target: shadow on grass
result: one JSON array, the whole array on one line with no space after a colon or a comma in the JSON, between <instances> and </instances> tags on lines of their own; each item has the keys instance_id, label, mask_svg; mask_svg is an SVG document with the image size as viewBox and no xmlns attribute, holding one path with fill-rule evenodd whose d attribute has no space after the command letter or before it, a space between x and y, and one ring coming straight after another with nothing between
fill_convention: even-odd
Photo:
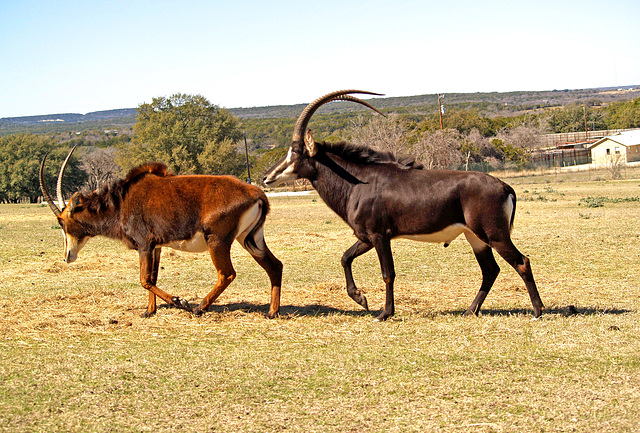
<instances>
[{"instance_id":1,"label":"shadow on grass","mask_svg":"<svg viewBox=\"0 0 640 433\"><path fill-rule=\"evenodd\" d=\"M300 306L290 305L280 306L280 317L321 317L333 315L341 315L357 317L363 317L371 315L373 312L362 309L347 310L324 305L315 304ZM248 313L257 312L267 315L269 308L269 304L262 305L244 302L222 305L213 305L206 311L213 312L229 312L240 311Z\"/></svg>"},{"instance_id":2,"label":"shadow on grass","mask_svg":"<svg viewBox=\"0 0 640 433\"><path fill-rule=\"evenodd\" d=\"M377 313L373 311L367 311L363 309L346 310L318 304L311 304L313 305L297 306L292 305L280 307L280 317L295 317L300 316L305 317L318 317L334 315L341 315L357 317L363 317L375 314ZM268 313L270 304L261 304L246 302L237 302L239 303L219 304L212 305L205 311L208 313L218 313L218 314L239 312L248 314L251 313L261 313L265 315ZM167 304L161 304L156 308L176 308ZM190 308L195 308L198 304L190 304Z\"/></svg>"},{"instance_id":3,"label":"shadow on grass","mask_svg":"<svg viewBox=\"0 0 640 433\"><path fill-rule=\"evenodd\" d=\"M577 315L589 316L598 315L620 315L634 312L634 310L615 308L589 307L576 307L572 305L564 306L556 306L543 309L541 318L547 315L557 315L567 317ZM515 308L511 309L482 309L479 316L499 316L522 315L533 315L533 310L525 308ZM449 311L434 312L434 315L453 315L462 316L466 310L447 310Z\"/></svg>"},{"instance_id":4,"label":"shadow on grass","mask_svg":"<svg viewBox=\"0 0 640 433\"><path fill-rule=\"evenodd\" d=\"M322 317L334 315L341 315L355 317L375 317L383 311L375 310L368 311L361 309L348 310L317 304L300 306L290 305L280 307L280 316L285 318L290 317ZM570 316L619 315L635 312L634 310L615 308L589 307L576 307L572 305L564 306L555 306L544 309L542 316L553 315L566 317ZM239 312L247 314L252 313L260 313L266 315L269 310L269 304L261 304L246 302L212 305L206 311L210 313L216 313L221 314ZM489 316L534 315L531 308L499 309L482 309L479 316ZM424 311L425 315L430 317L445 316L463 316L466 310L443 310L441 311ZM173 308L165 303L157 308ZM195 307L196 303L190 306Z\"/></svg>"}]
</instances>

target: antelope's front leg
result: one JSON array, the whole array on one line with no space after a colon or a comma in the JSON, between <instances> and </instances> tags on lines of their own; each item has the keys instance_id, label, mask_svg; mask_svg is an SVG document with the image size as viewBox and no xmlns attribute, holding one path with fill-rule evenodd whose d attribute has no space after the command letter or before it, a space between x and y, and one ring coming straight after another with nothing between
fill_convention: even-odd
<instances>
[{"instance_id":1,"label":"antelope's front leg","mask_svg":"<svg viewBox=\"0 0 640 433\"><path fill-rule=\"evenodd\" d=\"M357 303L368 311L369 309L367 299L357 287L354 281L352 271L352 263L354 259L372 249L373 245L358 240L355 244L350 247L343 255L341 262L344 270L346 282L346 289L350 297Z\"/></svg>"},{"instance_id":2,"label":"antelope's front leg","mask_svg":"<svg viewBox=\"0 0 640 433\"><path fill-rule=\"evenodd\" d=\"M156 285L160 254L160 249L152 249L148 251L140 250L139 254L140 264L140 277L142 286L149 291L149 300L147 309L142 315L142 317L150 317L156 313L156 296L160 297L168 304L174 307L189 310L188 302L181 300L178 296L173 296L159 289Z\"/></svg>"}]
</instances>

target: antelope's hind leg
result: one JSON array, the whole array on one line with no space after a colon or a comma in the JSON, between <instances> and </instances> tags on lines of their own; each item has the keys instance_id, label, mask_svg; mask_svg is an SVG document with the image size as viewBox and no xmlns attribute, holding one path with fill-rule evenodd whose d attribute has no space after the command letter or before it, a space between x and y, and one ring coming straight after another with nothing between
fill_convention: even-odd
<instances>
[{"instance_id":1,"label":"antelope's hind leg","mask_svg":"<svg viewBox=\"0 0 640 433\"><path fill-rule=\"evenodd\" d=\"M531 300L534 312L534 317L536 318L540 317L544 306L542 302L534 280L529 259L521 253L517 249L509 238L507 241L492 243L492 247L513 267L523 280L524 282Z\"/></svg>"},{"instance_id":2,"label":"antelope's hind leg","mask_svg":"<svg viewBox=\"0 0 640 433\"><path fill-rule=\"evenodd\" d=\"M255 230L244 239L238 239L239 243L249 252L254 259L266 272L269 277L271 286L271 297L270 308L267 317L271 319L276 317L279 313L280 306L283 265L268 248L264 239L263 228L261 227L257 230Z\"/></svg>"},{"instance_id":3,"label":"antelope's hind leg","mask_svg":"<svg viewBox=\"0 0 640 433\"><path fill-rule=\"evenodd\" d=\"M213 288L209 293L193 311L194 314L200 316L214 302L236 277L236 273L232 264L230 255L231 243L233 240L220 239L216 236L212 235L206 240L208 245L211 258L214 265L217 270L217 281Z\"/></svg>"}]
</instances>

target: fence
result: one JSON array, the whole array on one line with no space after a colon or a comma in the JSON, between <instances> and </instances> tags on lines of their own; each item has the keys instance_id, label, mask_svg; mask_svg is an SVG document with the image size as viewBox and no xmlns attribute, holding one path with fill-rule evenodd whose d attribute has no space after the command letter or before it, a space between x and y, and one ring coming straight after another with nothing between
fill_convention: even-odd
<instances>
[{"instance_id":1,"label":"fence","mask_svg":"<svg viewBox=\"0 0 640 433\"><path fill-rule=\"evenodd\" d=\"M630 129L616 129L612 130L603 130L575 132L550 134L545 134L540 137L540 147L547 148L557 147L568 144L583 143L591 143L605 137L629 130Z\"/></svg>"},{"instance_id":2,"label":"fence","mask_svg":"<svg viewBox=\"0 0 640 433\"><path fill-rule=\"evenodd\" d=\"M591 163L591 154L589 149L579 148L572 149L558 149L550 151L531 154L531 164L536 166L561 167L585 164Z\"/></svg>"}]
</instances>

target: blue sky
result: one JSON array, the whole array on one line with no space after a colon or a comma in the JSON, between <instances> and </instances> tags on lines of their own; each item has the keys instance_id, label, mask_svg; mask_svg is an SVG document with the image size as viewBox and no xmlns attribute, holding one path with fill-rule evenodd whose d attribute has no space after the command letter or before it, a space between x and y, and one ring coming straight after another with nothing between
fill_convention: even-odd
<instances>
[{"instance_id":1,"label":"blue sky","mask_svg":"<svg viewBox=\"0 0 640 433\"><path fill-rule=\"evenodd\" d=\"M135 107L156 97L179 93L201 94L213 103L227 108L304 103L330 91L346 88L370 90L396 97L431 93L545 90L640 84L640 4L639 0L575 1L552 1L520 2L511 0L459 1L376 0L372 1L326 0L320 2L290 1L192 1L188 0L60 1L0 0L0 117L92 111Z\"/></svg>"}]
</instances>

